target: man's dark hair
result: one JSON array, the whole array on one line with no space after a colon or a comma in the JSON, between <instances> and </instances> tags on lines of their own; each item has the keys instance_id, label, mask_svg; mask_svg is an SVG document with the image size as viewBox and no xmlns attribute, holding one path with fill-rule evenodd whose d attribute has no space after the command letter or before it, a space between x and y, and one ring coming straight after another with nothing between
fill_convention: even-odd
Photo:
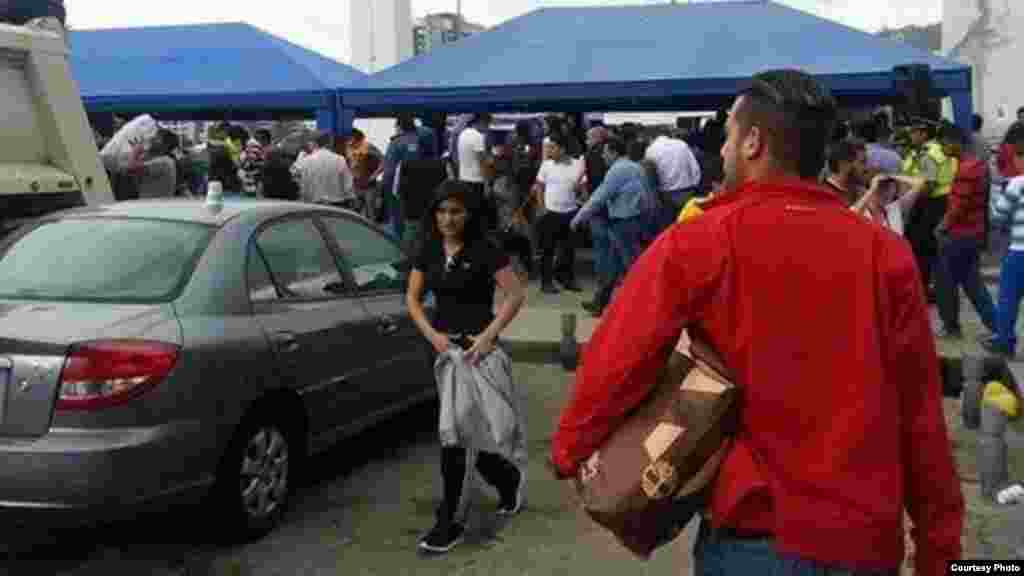
<instances>
[{"instance_id":1,"label":"man's dark hair","mask_svg":"<svg viewBox=\"0 0 1024 576\"><path fill-rule=\"evenodd\" d=\"M984 122L983 117L979 114L973 114L972 119L972 129L975 133L979 131L983 128Z\"/></svg>"},{"instance_id":2,"label":"man's dark hair","mask_svg":"<svg viewBox=\"0 0 1024 576\"><path fill-rule=\"evenodd\" d=\"M234 140L244 145L249 139L249 132L245 127L235 124L237 125L231 125L228 129L228 135Z\"/></svg>"},{"instance_id":3,"label":"man's dark hair","mask_svg":"<svg viewBox=\"0 0 1024 576\"><path fill-rule=\"evenodd\" d=\"M396 122L400 130L407 132L416 131L415 117L411 114L403 113L396 116Z\"/></svg>"},{"instance_id":4,"label":"man's dark hair","mask_svg":"<svg viewBox=\"0 0 1024 576\"><path fill-rule=\"evenodd\" d=\"M332 134L326 132L322 132L317 135L316 140L316 144L321 148L325 148L330 149L333 145L333 141L334 139Z\"/></svg>"},{"instance_id":5,"label":"man's dark hair","mask_svg":"<svg viewBox=\"0 0 1024 576\"><path fill-rule=\"evenodd\" d=\"M1015 152L1018 157L1024 157L1024 128L1013 132L1012 134L1008 134L1007 139L1007 143L1012 145Z\"/></svg>"},{"instance_id":6,"label":"man's dark hair","mask_svg":"<svg viewBox=\"0 0 1024 576\"><path fill-rule=\"evenodd\" d=\"M1020 116L1023 112L1024 114L1024 106L1017 108L1017 115Z\"/></svg>"},{"instance_id":7,"label":"man's dark hair","mask_svg":"<svg viewBox=\"0 0 1024 576\"><path fill-rule=\"evenodd\" d=\"M619 157L625 156L627 152L627 145L621 138L610 136L604 143L605 147L616 154Z\"/></svg>"},{"instance_id":8,"label":"man's dark hair","mask_svg":"<svg viewBox=\"0 0 1024 576\"><path fill-rule=\"evenodd\" d=\"M568 137L562 132L558 132L548 135L551 142L555 144L561 148L563 152L568 152Z\"/></svg>"},{"instance_id":9,"label":"man's dark hair","mask_svg":"<svg viewBox=\"0 0 1024 576\"><path fill-rule=\"evenodd\" d=\"M858 154L865 152L866 148L863 142L859 140L847 139L833 143L829 148L828 161L828 166L830 171L835 172L839 171L842 163L847 163L852 162L857 158Z\"/></svg>"},{"instance_id":10,"label":"man's dark hair","mask_svg":"<svg viewBox=\"0 0 1024 576\"><path fill-rule=\"evenodd\" d=\"M628 145L628 155L631 160L635 162L639 162L643 160L645 156L647 148L647 142L646 142L638 138L631 141Z\"/></svg>"},{"instance_id":11,"label":"man's dark hair","mask_svg":"<svg viewBox=\"0 0 1024 576\"><path fill-rule=\"evenodd\" d=\"M352 138L355 139L360 139L365 138L365 133L360 130L361 129L356 128L352 128L351 133Z\"/></svg>"},{"instance_id":12,"label":"man's dark hair","mask_svg":"<svg viewBox=\"0 0 1024 576\"><path fill-rule=\"evenodd\" d=\"M757 126L763 134L770 154L780 168L798 173L801 178L810 179L818 177L825 162L826 146L830 140L836 124L836 103L830 91L807 74L797 70L774 70L754 75L749 87L740 94L744 98L736 111L736 119L742 134L747 134L752 127Z\"/></svg>"},{"instance_id":13,"label":"man's dark hair","mask_svg":"<svg viewBox=\"0 0 1024 576\"><path fill-rule=\"evenodd\" d=\"M169 155L179 148L181 144L179 136L170 130L161 127L157 133L155 150L153 150L153 156L164 155Z\"/></svg>"},{"instance_id":14,"label":"man's dark hair","mask_svg":"<svg viewBox=\"0 0 1024 576\"><path fill-rule=\"evenodd\" d=\"M854 133L855 137L862 140L867 143L874 143L878 141L878 137L879 127L877 123L873 120L867 120L857 123L854 128Z\"/></svg>"}]
</instances>

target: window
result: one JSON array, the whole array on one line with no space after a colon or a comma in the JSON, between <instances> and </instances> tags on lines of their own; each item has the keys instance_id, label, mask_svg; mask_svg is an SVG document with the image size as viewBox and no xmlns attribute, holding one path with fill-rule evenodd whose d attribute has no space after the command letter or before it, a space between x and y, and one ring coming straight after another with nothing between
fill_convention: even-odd
<instances>
[{"instance_id":1,"label":"window","mask_svg":"<svg viewBox=\"0 0 1024 576\"><path fill-rule=\"evenodd\" d=\"M254 303L274 301L278 299L280 295L270 275L267 265L255 243L249 246L247 257L247 278L250 301Z\"/></svg>"},{"instance_id":2,"label":"window","mask_svg":"<svg viewBox=\"0 0 1024 576\"><path fill-rule=\"evenodd\" d=\"M405 257L402 251L394 242L375 230L357 221L341 218L325 218L324 222L330 234L344 253L351 268L358 291L403 291L406 277L404 270Z\"/></svg>"},{"instance_id":3,"label":"window","mask_svg":"<svg viewBox=\"0 0 1024 576\"><path fill-rule=\"evenodd\" d=\"M135 219L97 218L67 219L41 224L16 240L0 257L0 297L20 299L40 299L64 301L93 301L127 303L144 303L170 300L192 272L192 264L215 231L210 227L189 223Z\"/></svg>"},{"instance_id":4,"label":"window","mask_svg":"<svg viewBox=\"0 0 1024 576\"><path fill-rule=\"evenodd\" d=\"M343 285L337 266L318 229L310 219L300 219L273 224L261 232L257 238L256 244L265 259L272 278L280 293L286 298L321 299L335 296ZM266 289L256 296L266 298ZM254 273L258 277L259 272L250 270L250 281ZM255 287L250 284L250 291Z\"/></svg>"}]
</instances>

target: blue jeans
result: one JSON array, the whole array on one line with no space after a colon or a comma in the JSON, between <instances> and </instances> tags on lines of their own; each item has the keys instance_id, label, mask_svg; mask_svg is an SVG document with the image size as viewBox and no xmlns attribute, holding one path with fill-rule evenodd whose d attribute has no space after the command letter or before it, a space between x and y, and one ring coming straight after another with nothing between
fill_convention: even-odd
<instances>
[{"instance_id":1,"label":"blue jeans","mask_svg":"<svg viewBox=\"0 0 1024 576\"><path fill-rule=\"evenodd\" d=\"M706 522L701 519L701 530L694 551L694 576L746 576L750 575L767 576L897 576L898 571L864 572L825 566L815 561L803 559L776 552L773 539L735 539L722 537L712 534L706 527Z\"/></svg>"},{"instance_id":2,"label":"blue jeans","mask_svg":"<svg viewBox=\"0 0 1024 576\"><path fill-rule=\"evenodd\" d=\"M643 244L646 227L646 222L644 216L636 216L631 218L611 220L611 232L610 237L612 249L611 267L614 274L613 278L618 281L625 275L639 256Z\"/></svg>"},{"instance_id":3,"label":"blue jeans","mask_svg":"<svg viewBox=\"0 0 1024 576\"><path fill-rule=\"evenodd\" d=\"M1004 256L1000 272L999 297L997 316L997 343L1005 347L1010 351L1016 351L1016 322L1018 317L1021 298L1024 293L1024 251L1018 251L1010 249Z\"/></svg>"},{"instance_id":4,"label":"blue jeans","mask_svg":"<svg viewBox=\"0 0 1024 576\"><path fill-rule=\"evenodd\" d=\"M593 242L595 257L595 272L599 281L599 285L603 286L610 283L614 280L614 273L611 267L610 263L612 256L611 233L609 220L602 216L594 216L589 220L589 225Z\"/></svg>"},{"instance_id":5,"label":"blue jeans","mask_svg":"<svg viewBox=\"0 0 1024 576\"><path fill-rule=\"evenodd\" d=\"M949 331L959 332L961 328L959 320L960 297L959 290L961 286L986 327L991 332L995 333L995 308L992 298L981 279L979 258L981 247L979 240L968 237L947 237L939 239L939 253L936 286L938 310L944 326Z\"/></svg>"}]
</instances>

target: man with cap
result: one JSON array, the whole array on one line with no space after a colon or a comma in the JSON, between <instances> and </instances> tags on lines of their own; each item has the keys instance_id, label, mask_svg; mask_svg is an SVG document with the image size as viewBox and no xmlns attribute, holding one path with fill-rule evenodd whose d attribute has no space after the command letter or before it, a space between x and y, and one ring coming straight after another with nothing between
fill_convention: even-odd
<instances>
[{"instance_id":1,"label":"man with cap","mask_svg":"<svg viewBox=\"0 0 1024 576\"><path fill-rule=\"evenodd\" d=\"M911 145L910 150L903 163L903 173L909 176L925 178L927 189L923 197L916 204L907 226L907 237L912 246L925 287L928 288L934 281L933 273L938 251L938 245L934 232L946 211L947 200L951 190L957 166L956 160L946 156L941 145L933 138L932 132L940 125L936 122L923 118L914 118L912 122L909 136Z\"/></svg>"}]
</instances>

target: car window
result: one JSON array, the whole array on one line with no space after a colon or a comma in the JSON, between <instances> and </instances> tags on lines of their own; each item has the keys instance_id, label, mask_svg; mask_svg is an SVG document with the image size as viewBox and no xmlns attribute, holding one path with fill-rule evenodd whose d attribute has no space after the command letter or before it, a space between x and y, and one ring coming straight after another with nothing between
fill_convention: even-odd
<instances>
[{"instance_id":1,"label":"car window","mask_svg":"<svg viewBox=\"0 0 1024 576\"><path fill-rule=\"evenodd\" d=\"M323 219L329 233L344 253L347 262L351 268L357 291L403 290L406 277L402 270L406 257L395 243L379 232L364 224L354 220L328 217Z\"/></svg>"},{"instance_id":2,"label":"car window","mask_svg":"<svg viewBox=\"0 0 1024 576\"><path fill-rule=\"evenodd\" d=\"M279 299L279 293L271 277L265 261L255 243L251 243L249 248L247 258L247 278L250 301L254 303L273 301Z\"/></svg>"},{"instance_id":3,"label":"car window","mask_svg":"<svg viewBox=\"0 0 1024 576\"><path fill-rule=\"evenodd\" d=\"M259 233L256 244L266 261L272 278L280 292L287 298L316 299L331 297L337 293L331 291L332 287L340 287L342 282L337 266L319 230L311 219L291 220L273 224Z\"/></svg>"},{"instance_id":4,"label":"car window","mask_svg":"<svg viewBox=\"0 0 1024 576\"><path fill-rule=\"evenodd\" d=\"M67 218L38 225L15 240L0 255L0 298L139 303L165 301L172 298L192 272L194 262L214 233L213 228L190 223L137 219L101 218Z\"/></svg>"}]
</instances>

